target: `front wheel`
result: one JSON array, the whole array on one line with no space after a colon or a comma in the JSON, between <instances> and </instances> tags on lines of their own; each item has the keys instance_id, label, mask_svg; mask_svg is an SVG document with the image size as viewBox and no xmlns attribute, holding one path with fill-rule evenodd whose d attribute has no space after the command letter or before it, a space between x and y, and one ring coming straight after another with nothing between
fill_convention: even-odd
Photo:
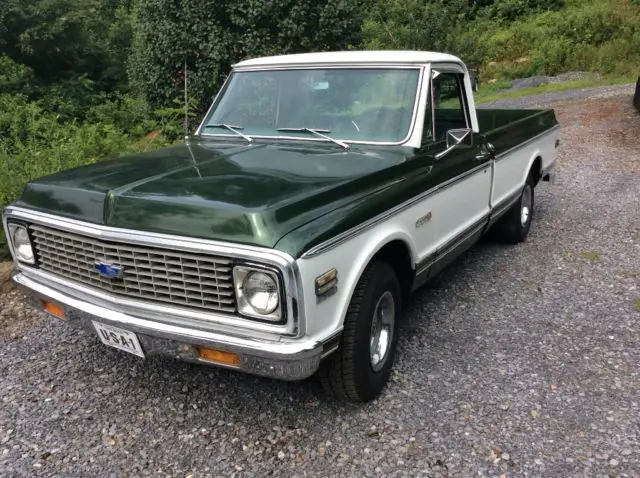
<instances>
[{"instance_id":1,"label":"front wheel","mask_svg":"<svg viewBox=\"0 0 640 478\"><path fill-rule=\"evenodd\" d=\"M534 193L534 183L533 178L530 174L521 192L519 200L510 208L502 219L497 223L497 230L499 238L507 243L514 244L520 243L525 241L528 235L533 217L534 203L535 196Z\"/></svg>"},{"instance_id":2,"label":"front wheel","mask_svg":"<svg viewBox=\"0 0 640 478\"><path fill-rule=\"evenodd\" d=\"M337 398L345 401L364 402L374 399L382 390L388 382L398 340L398 331L397 324L401 310L401 301L400 286L394 270L385 262L377 261L370 264L365 270L355 290L347 312L339 349L322 364L320 374L323 385L328 392Z\"/></svg>"}]
</instances>

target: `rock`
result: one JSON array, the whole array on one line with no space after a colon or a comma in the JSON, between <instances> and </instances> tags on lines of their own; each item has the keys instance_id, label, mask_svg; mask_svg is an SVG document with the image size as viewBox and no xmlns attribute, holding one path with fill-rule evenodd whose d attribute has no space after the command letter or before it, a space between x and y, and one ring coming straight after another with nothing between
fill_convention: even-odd
<instances>
[{"instance_id":1,"label":"rock","mask_svg":"<svg viewBox=\"0 0 640 478\"><path fill-rule=\"evenodd\" d=\"M533 87L544 85L550 83L549 77L544 76L536 76L528 78L518 79L513 81L511 89L515 90Z\"/></svg>"}]
</instances>

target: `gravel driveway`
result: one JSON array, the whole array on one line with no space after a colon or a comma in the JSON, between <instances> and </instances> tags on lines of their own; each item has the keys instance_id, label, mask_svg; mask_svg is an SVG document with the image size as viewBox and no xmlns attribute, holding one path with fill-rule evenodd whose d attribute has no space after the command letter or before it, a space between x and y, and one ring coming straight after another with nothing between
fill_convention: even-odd
<instances>
[{"instance_id":1,"label":"gravel driveway","mask_svg":"<svg viewBox=\"0 0 640 478\"><path fill-rule=\"evenodd\" d=\"M484 241L448 269L437 281L416 295L409 308L392 383L377 401L363 406L345 405L326 399L316 379L290 384L161 359L143 360L103 347L95 336L70 329L26 308L19 293L7 290L0 298L0 476L274 476L583 477L640 477L640 119L626 94L556 107L563 128L558 184L538 188L533 228L528 243L508 248Z\"/></svg>"}]
</instances>

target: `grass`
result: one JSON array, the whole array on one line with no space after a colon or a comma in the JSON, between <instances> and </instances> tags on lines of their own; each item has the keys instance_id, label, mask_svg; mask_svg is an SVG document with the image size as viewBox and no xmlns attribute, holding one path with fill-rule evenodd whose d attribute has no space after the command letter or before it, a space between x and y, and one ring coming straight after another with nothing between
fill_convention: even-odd
<instances>
[{"instance_id":1,"label":"grass","mask_svg":"<svg viewBox=\"0 0 640 478\"><path fill-rule=\"evenodd\" d=\"M639 312L640 312L640 297L633 302L633 306L636 311Z\"/></svg>"},{"instance_id":2,"label":"grass","mask_svg":"<svg viewBox=\"0 0 640 478\"><path fill-rule=\"evenodd\" d=\"M595 251L587 250L583 250L578 252L566 251L562 254L565 258L569 259L578 257L586 260L592 262L596 262L600 261L601 257L600 253Z\"/></svg>"},{"instance_id":3,"label":"grass","mask_svg":"<svg viewBox=\"0 0 640 478\"><path fill-rule=\"evenodd\" d=\"M602 78L594 76L585 76L587 77L572 81L542 85L536 87L524 88L513 91L509 91L510 83L503 81L497 83L493 85L482 86L479 91L475 94L475 100L476 104L488 103L499 100L512 99L546 93L596 87L636 83L637 77L623 76L606 77Z\"/></svg>"},{"instance_id":4,"label":"grass","mask_svg":"<svg viewBox=\"0 0 640 478\"><path fill-rule=\"evenodd\" d=\"M621 277L624 279L632 278L636 278L640 277L640 272L626 272L621 275Z\"/></svg>"},{"instance_id":5,"label":"grass","mask_svg":"<svg viewBox=\"0 0 640 478\"><path fill-rule=\"evenodd\" d=\"M580 252L579 253L580 257L593 262L595 261L599 261L600 259L600 254L594 251L582 251Z\"/></svg>"}]
</instances>

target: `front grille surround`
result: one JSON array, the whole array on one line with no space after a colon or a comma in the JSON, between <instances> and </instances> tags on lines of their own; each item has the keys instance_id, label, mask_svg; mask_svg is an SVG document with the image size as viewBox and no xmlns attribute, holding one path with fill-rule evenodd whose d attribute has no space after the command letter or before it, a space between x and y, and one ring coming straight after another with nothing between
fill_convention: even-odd
<instances>
[{"instance_id":1,"label":"front grille surround","mask_svg":"<svg viewBox=\"0 0 640 478\"><path fill-rule=\"evenodd\" d=\"M237 314L237 307L232 275L234 263L232 258L201 253L99 239L38 224L30 224L29 228L36 257L37 266L44 271L117 296L126 297L152 303L164 304L202 311L232 315ZM95 267L96 261L122 266L122 278L111 279L102 277Z\"/></svg>"}]
</instances>

